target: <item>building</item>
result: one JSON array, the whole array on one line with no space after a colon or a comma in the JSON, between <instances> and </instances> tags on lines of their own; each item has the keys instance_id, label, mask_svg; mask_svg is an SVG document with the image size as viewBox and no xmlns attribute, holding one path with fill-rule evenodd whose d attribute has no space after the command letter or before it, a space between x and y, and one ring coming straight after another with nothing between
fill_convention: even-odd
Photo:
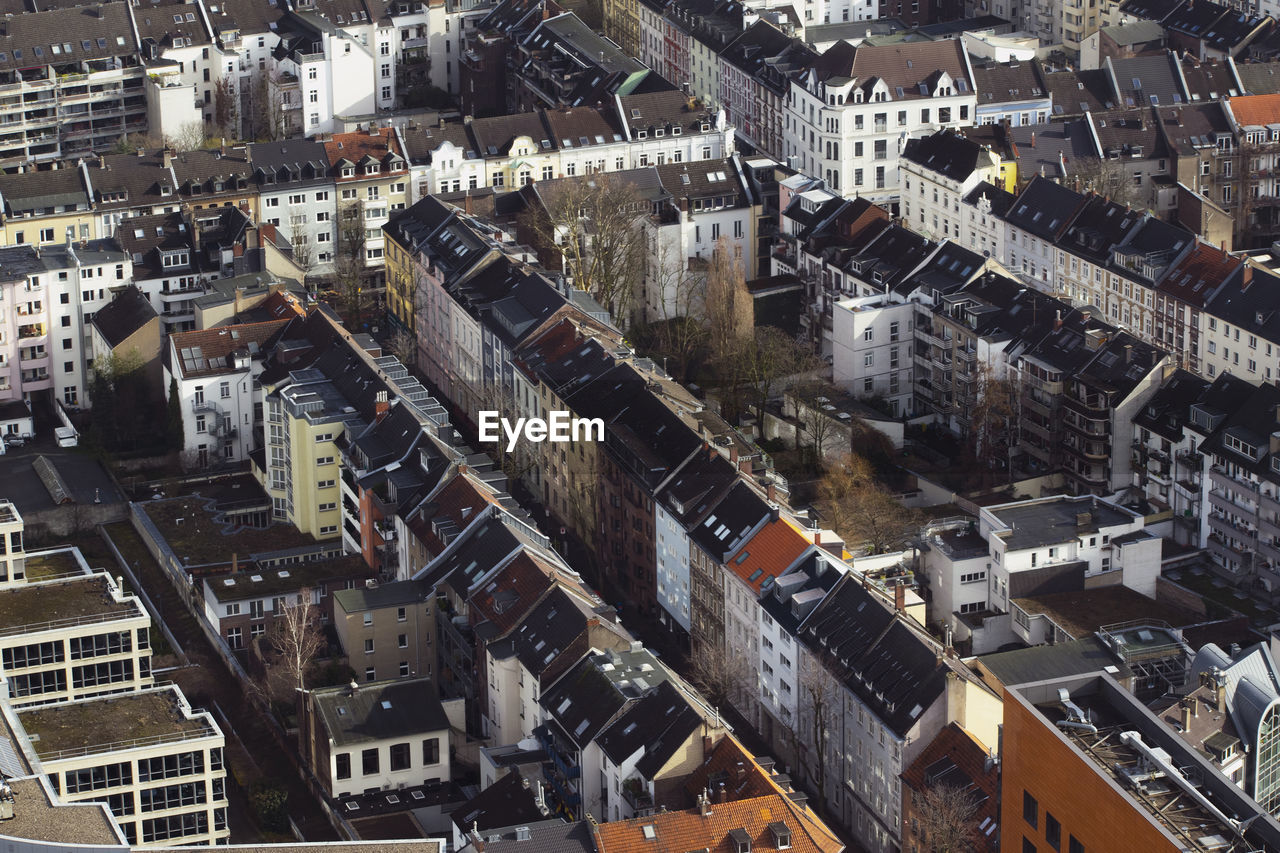
<instances>
[{"instance_id":1,"label":"building","mask_svg":"<svg viewBox=\"0 0 1280 853\"><path fill-rule=\"evenodd\" d=\"M833 192L865 197L878 204L895 205L902 196L903 182L899 166L905 140L943 128L958 128L976 123L976 98L969 58L959 40L946 39L935 42L919 42L885 46L836 44L796 77L787 92L787 121L783 157L791 167L824 180Z\"/></svg>"},{"instance_id":2,"label":"building","mask_svg":"<svg viewBox=\"0 0 1280 853\"><path fill-rule=\"evenodd\" d=\"M914 230L935 240L950 239L973 248L961 235L966 231L964 218L972 212L960 203L984 183L997 185L1001 183L1001 159L995 152L950 130L944 129L928 136L908 139L902 150L901 165L903 191L900 209L905 222Z\"/></svg>"},{"instance_id":3,"label":"building","mask_svg":"<svg viewBox=\"0 0 1280 853\"><path fill-rule=\"evenodd\" d=\"M287 139L279 142L250 144L247 157L252 165L261 224L274 226L305 272L321 275L331 273L338 236L335 182L324 143L311 139Z\"/></svg>"},{"instance_id":4,"label":"building","mask_svg":"<svg viewBox=\"0 0 1280 853\"><path fill-rule=\"evenodd\" d=\"M194 844L215 844L228 837L224 736L209 712L192 710L178 688L169 685L119 695L75 700L20 710L15 713L22 748L38 771L51 778L67 801L105 801L129 843L142 848Z\"/></svg>"},{"instance_id":5,"label":"building","mask_svg":"<svg viewBox=\"0 0 1280 853\"><path fill-rule=\"evenodd\" d=\"M93 315L91 356L95 364L123 366L142 371L148 389L155 389L161 381L162 336L160 318L149 300L139 288L132 285L115 293L113 300Z\"/></svg>"},{"instance_id":6,"label":"building","mask_svg":"<svg viewBox=\"0 0 1280 853\"><path fill-rule=\"evenodd\" d=\"M22 540L21 519L12 505L8 505L9 526L19 525L8 532L8 584L0 592L0 605L6 614L0 644L0 662L8 687L9 702L15 706L46 703L148 688L152 683L150 668L150 618L137 597L123 592L106 572L40 581L24 578Z\"/></svg>"},{"instance_id":7,"label":"building","mask_svg":"<svg viewBox=\"0 0 1280 853\"><path fill-rule=\"evenodd\" d=\"M999 806L1000 784L997 761L993 749L975 738L971 733L953 723L944 728L903 773L902 838L913 846L929 844L929 826L937 826L930 812L932 793L950 788L963 792L974 804L973 812L965 819L965 826L970 838L976 839L974 849L993 852L999 849Z\"/></svg>"},{"instance_id":8,"label":"building","mask_svg":"<svg viewBox=\"0 0 1280 853\"><path fill-rule=\"evenodd\" d=\"M275 338L290 321L283 319L223 326L212 329L174 333L166 341L163 386L166 397L176 392L182 413L184 444L183 451L190 459L189 465L203 469L210 466L246 461L252 449L262 446L263 405L257 394L259 377L263 368L263 361Z\"/></svg>"},{"instance_id":9,"label":"building","mask_svg":"<svg viewBox=\"0 0 1280 853\"><path fill-rule=\"evenodd\" d=\"M408 165L395 132L390 128L365 132L333 134L323 145L337 196L335 247L337 264L354 264L358 270L383 267L384 249L382 226L399 211L404 210L410 202Z\"/></svg>"},{"instance_id":10,"label":"building","mask_svg":"<svg viewBox=\"0 0 1280 853\"><path fill-rule=\"evenodd\" d=\"M1004 695L1000 832L1004 851L1044 846L1078 850L1135 849L1159 851L1230 849L1264 849L1280 845L1280 825L1207 759L1103 671L1007 686ZM1186 803L1183 809L1169 809L1174 800ZM1057 768L1055 773L1044 773L1045 766Z\"/></svg>"},{"instance_id":11,"label":"building","mask_svg":"<svg viewBox=\"0 0 1280 853\"><path fill-rule=\"evenodd\" d=\"M433 677L436 663L435 637L436 633L434 600L431 588L423 582L410 580L383 584L365 585L334 591L332 621L339 641L354 669L363 666L366 681L388 680L392 677Z\"/></svg>"},{"instance_id":12,"label":"building","mask_svg":"<svg viewBox=\"0 0 1280 853\"><path fill-rule=\"evenodd\" d=\"M335 800L354 795L430 784L451 779L450 724L432 678L418 678L312 690L304 698L300 733L305 759L319 780L326 795Z\"/></svg>"}]
</instances>

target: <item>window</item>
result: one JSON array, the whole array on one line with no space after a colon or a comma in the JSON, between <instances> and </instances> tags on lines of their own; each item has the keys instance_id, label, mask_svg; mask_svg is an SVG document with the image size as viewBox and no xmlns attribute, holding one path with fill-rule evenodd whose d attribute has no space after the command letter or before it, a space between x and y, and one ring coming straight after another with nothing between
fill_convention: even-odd
<instances>
[{"instance_id":1,"label":"window","mask_svg":"<svg viewBox=\"0 0 1280 853\"><path fill-rule=\"evenodd\" d=\"M351 778L351 761L349 753L340 753L336 755L336 778L341 780Z\"/></svg>"},{"instance_id":2,"label":"window","mask_svg":"<svg viewBox=\"0 0 1280 853\"><path fill-rule=\"evenodd\" d=\"M428 766L438 764L440 760L439 743L439 738L431 738L422 740L422 754L423 764Z\"/></svg>"},{"instance_id":3,"label":"window","mask_svg":"<svg viewBox=\"0 0 1280 853\"><path fill-rule=\"evenodd\" d=\"M366 638L364 642L364 650L365 654L370 654L374 653L375 649L374 640L373 638Z\"/></svg>"},{"instance_id":4,"label":"window","mask_svg":"<svg viewBox=\"0 0 1280 853\"><path fill-rule=\"evenodd\" d=\"M362 750L362 772L365 776L378 774L380 768L379 755L379 750L376 748Z\"/></svg>"},{"instance_id":5,"label":"window","mask_svg":"<svg viewBox=\"0 0 1280 853\"><path fill-rule=\"evenodd\" d=\"M398 647L403 649L408 647L407 634L398 634Z\"/></svg>"},{"instance_id":6,"label":"window","mask_svg":"<svg viewBox=\"0 0 1280 853\"><path fill-rule=\"evenodd\" d=\"M1024 790L1023 803L1023 813L1024 821L1033 828L1038 828L1038 804L1037 800Z\"/></svg>"},{"instance_id":7,"label":"window","mask_svg":"<svg viewBox=\"0 0 1280 853\"><path fill-rule=\"evenodd\" d=\"M1085 847L1078 839L1073 836L1069 836L1069 844L1068 853L1085 853Z\"/></svg>"},{"instance_id":8,"label":"window","mask_svg":"<svg viewBox=\"0 0 1280 853\"><path fill-rule=\"evenodd\" d=\"M403 622L407 620L407 607L399 607L397 611L397 622Z\"/></svg>"},{"instance_id":9,"label":"window","mask_svg":"<svg viewBox=\"0 0 1280 853\"><path fill-rule=\"evenodd\" d=\"M376 671L375 667L367 667L365 671L365 677L367 682L372 682L376 680Z\"/></svg>"},{"instance_id":10,"label":"window","mask_svg":"<svg viewBox=\"0 0 1280 853\"><path fill-rule=\"evenodd\" d=\"M410 744L406 742L405 743L393 744L390 748L390 770L394 772L399 771L409 770L411 765L410 756Z\"/></svg>"},{"instance_id":11,"label":"window","mask_svg":"<svg viewBox=\"0 0 1280 853\"><path fill-rule=\"evenodd\" d=\"M1057 819L1050 813L1046 810L1045 821L1045 835L1047 844L1055 851L1060 850L1061 838L1061 826Z\"/></svg>"}]
</instances>

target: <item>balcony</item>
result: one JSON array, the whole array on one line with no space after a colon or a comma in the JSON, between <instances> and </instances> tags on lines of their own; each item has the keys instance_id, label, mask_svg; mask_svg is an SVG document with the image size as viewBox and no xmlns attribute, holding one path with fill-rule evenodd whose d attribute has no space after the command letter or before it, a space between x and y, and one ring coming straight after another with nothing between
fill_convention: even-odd
<instances>
[{"instance_id":1,"label":"balcony","mask_svg":"<svg viewBox=\"0 0 1280 853\"><path fill-rule=\"evenodd\" d=\"M29 324L20 326L18 330L18 335L19 339L31 339L46 336L46 328L44 324ZM21 308L19 313L22 313Z\"/></svg>"},{"instance_id":2,"label":"balcony","mask_svg":"<svg viewBox=\"0 0 1280 853\"><path fill-rule=\"evenodd\" d=\"M1222 537L1224 542L1237 541L1243 541L1247 543L1255 542L1258 537L1258 531L1254 526L1239 522L1233 521L1215 512L1210 512L1208 518L1210 529Z\"/></svg>"}]
</instances>

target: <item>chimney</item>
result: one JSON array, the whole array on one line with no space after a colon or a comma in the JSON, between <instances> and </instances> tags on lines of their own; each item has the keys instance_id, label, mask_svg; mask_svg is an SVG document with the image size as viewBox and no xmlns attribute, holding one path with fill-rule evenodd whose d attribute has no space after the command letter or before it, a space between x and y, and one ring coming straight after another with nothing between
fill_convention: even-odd
<instances>
[{"instance_id":1,"label":"chimney","mask_svg":"<svg viewBox=\"0 0 1280 853\"><path fill-rule=\"evenodd\" d=\"M1198 717L1199 709L1200 702L1198 697L1192 695L1191 700L1192 717Z\"/></svg>"},{"instance_id":2,"label":"chimney","mask_svg":"<svg viewBox=\"0 0 1280 853\"><path fill-rule=\"evenodd\" d=\"M162 152L162 166L167 169L172 167L172 151L167 145Z\"/></svg>"},{"instance_id":3,"label":"chimney","mask_svg":"<svg viewBox=\"0 0 1280 853\"><path fill-rule=\"evenodd\" d=\"M1253 275L1253 267L1247 263L1243 266L1242 277L1243 275L1241 290L1246 291L1252 283Z\"/></svg>"},{"instance_id":4,"label":"chimney","mask_svg":"<svg viewBox=\"0 0 1280 853\"><path fill-rule=\"evenodd\" d=\"M1182 731L1185 732L1189 731L1191 724L1192 710L1189 704L1184 702L1181 706L1181 723Z\"/></svg>"},{"instance_id":5,"label":"chimney","mask_svg":"<svg viewBox=\"0 0 1280 853\"><path fill-rule=\"evenodd\" d=\"M220 157L225 157L227 154L227 145L225 136L220 138L219 153Z\"/></svg>"},{"instance_id":6,"label":"chimney","mask_svg":"<svg viewBox=\"0 0 1280 853\"><path fill-rule=\"evenodd\" d=\"M145 157L146 151L144 147L138 147L136 150L136 156L140 158Z\"/></svg>"},{"instance_id":7,"label":"chimney","mask_svg":"<svg viewBox=\"0 0 1280 853\"><path fill-rule=\"evenodd\" d=\"M710 816L713 813L710 807L711 803L705 791L699 793L697 800L698 806L701 816L705 818Z\"/></svg>"},{"instance_id":8,"label":"chimney","mask_svg":"<svg viewBox=\"0 0 1280 853\"><path fill-rule=\"evenodd\" d=\"M766 499L771 502L776 502L776 484L771 481L766 484Z\"/></svg>"},{"instance_id":9,"label":"chimney","mask_svg":"<svg viewBox=\"0 0 1280 853\"><path fill-rule=\"evenodd\" d=\"M386 391L380 391L376 393L375 406L375 424L381 422L390 410L390 404L388 400L388 395Z\"/></svg>"},{"instance_id":10,"label":"chimney","mask_svg":"<svg viewBox=\"0 0 1280 853\"><path fill-rule=\"evenodd\" d=\"M464 198L464 213L469 216L472 215L472 199L469 187Z\"/></svg>"},{"instance_id":11,"label":"chimney","mask_svg":"<svg viewBox=\"0 0 1280 853\"><path fill-rule=\"evenodd\" d=\"M725 784L722 780L718 785L715 795L715 802L718 804L722 804L728 802L728 797Z\"/></svg>"},{"instance_id":12,"label":"chimney","mask_svg":"<svg viewBox=\"0 0 1280 853\"><path fill-rule=\"evenodd\" d=\"M894 586L894 602L895 610L901 612L905 610L905 600L906 586L900 583Z\"/></svg>"},{"instance_id":13,"label":"chimney","mask_svg":"<svg viewBox=\"0 0 1280 853\"><path fill-rule=\"evenodd\" d=\"M99 153L98 160L98 167L103 170L107 169L107 164L105 159L105 155Z\"/></svg>"},{"instance_id":14,"label":"chimney","mask_svg":"<svg viewBox=\"0 0 1280 853\"><path fill-rule=\"evenodd\" d=\"M1063 323L1061 315L1061 309L1055 310L1054 331L1059 331L1062 327Z\"/></svg>"},{"instance_id":15,"label":"chimney","mask_svg":"<svg viewBox=\"0 0 1280 853\"><path fill-rule=\"evenodd\" d=\"M1033 150L1036 146L1036 135L1034 131L1030 134L1030 146Z\"/></svg>"},{"instance_id":16,"label":"chimney","mask_svg":"<svg viewBox=\"0 0 1280 853\"><path fill-rule=\"evenodd\" d=\"M1133 355L1133 348L1132 344L1125 344L1124 349L1125 363L1127 364L1132 363Z\"/></svg>"}]
</instances>

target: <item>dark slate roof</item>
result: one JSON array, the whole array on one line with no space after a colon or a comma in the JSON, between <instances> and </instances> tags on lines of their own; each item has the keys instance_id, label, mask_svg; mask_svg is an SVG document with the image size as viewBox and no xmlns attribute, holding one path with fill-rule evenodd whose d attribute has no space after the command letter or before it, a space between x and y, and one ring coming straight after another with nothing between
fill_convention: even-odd
<instances>
[{"instance_id":1,"label":"dark slate roof","mask_svg":"<svg viewBox=\"0 0 1280 853\"><path fill-rule=\"evenodd\" d=\"M974 170L982 150L980 145L948 129L943 129L925 137L909 139L902 150L901 157L940 174L949 179L959 182L965 181Z\"/></svg>"},{"instance_id":2,"label":"dark slate roof","mask_svg":"<svg viewBox=\"0 0 1280 853\"><path fill-rule=\"evenodd\" d=\"M1133 57L1116 60L1108 60L1112 65L1119 98L1116 109L1144 109L1154 105L1171 105L1188 103L1189 97L1181 85L1176 55L1170 51L1158 55Z\"/></svg>"},{"instance_id":3,"label":"dark slate roof","mask_svg":"<svg viewBox=\"0 0 1280 853\"><path fill-rule=\"evenodd\" d=\"M424 678L361 683L354 692L348 687L324 688L311 691L313 700L324 728L337 746L341 746L449 730L450 725L441 703L434 681Z\"/></svg>"},{"instance_id":4,"label":"dark slate roof","mask_svg":"<svg viewBox=\"0 0 1280 853\"><path fill-rule=\"evenodd\" d=\"M586 656L543 693L540 701L550 720L574 743L580 747L592 741L627 707L643 697L658 684L668 678L668 671L649 650L639 648L629 651L613 651Z\"/></svg>"},{"instance_id":5,"label":"dark slate roof","mask_svg":"<svg viewBox=\"0 0 1280 853\"><path fill-rule=\"evenodd\" d=\"M862 279L887 291L896 288L912 270L933 253L935 245L926 238L895 223L881 230L864 248L856 258L869 262L863 264Z\"/></svg>"},{"instance_id":6,"label":"dark slate roof","mask_svg":"<svg viewBox=\"0 0 1280 853\"><path fill-rule=\"evenodd\" d=\"M125 252L133 258L133 279L144 281L170 275L188 274L199 270L199 259L193 251L189 251L189 267L165 267L162 262L162 252L176 250L192 250L192 237L180 212L132 217L120 221L116 231L116 239Z\"/></svg>"},{"instance_id":7,"label":"dark slate roof","mask_svg":"<svg viewBox=\"0 0 1280 853\"><path fill-rule=\"evenodd\" d=\"M1086 200L1086 196L1053 181L1037 176L1023 189L1005 216L1006 222L1049 242L1055 242L1065 231Z\"/></svg>"},{"instance_id":8,"label":"dark slate roof","mask_svg":"<svg viewBox=\"0 0 1280 853\"><path fill-rule=\"evenodd\" d=\"M511 772L499 778L491 785L453 811L451 816L454 824L465 833L477 828L482 834L491 829L526 824L541 821L546 817L544 807L540 808L530 780L517 772Z\"/></svg>"},{"instance_id":9,"label":"dark slate roof","mask_svg":"<svg viewBox=\"0 0 1280 853\"><path fill-rule=\"evenodd\" d=\"M934 254L917 270L894 286L894 291L905 295L919 288L928 293L941 294L948 293L962 286L979 273L986 260L983 256L947 239L942 243Z\"/></svg>"},{"instance_id":10,"label":"dark slate roof","mask_svg":"<svg viewBox=\"0 0 1280 853\"><path fill-rule=\"evenodd\" d=\"M638 750L644 749L644 755L638 763L638 768L646 778L652 778L671 758L677 749L689 739L701 724L701 718L679 689L671 681L664 681L625 711L598 736L597 742L606 756L616 765L620 765Z\"/></svg>"},{"instance_id":11,"label":"dark slate roof","mask_svg":"<svg viewBox=\"0 0 1280 853\"><path fill-rule=\"evenodd\" d=\"M996 186L986 181L982 181L964 198L965 204L976 205L979 199L985 198L990 201L993 214L1002 218L1017 197L1001 187Z\"/></svg>"},{"instance_id":12,"label":"dark slate roof","mask_svg":"<svg viewBox=\"0 0 1280 853\"><path fill-rule=\"evenodd\" d=\"M1239 83L1233 74L1230 66L1225 62L1208 61L1201 63L1189 54L1181 57L1182 78L1190 101L1216 100L1241 94Z\"/></svg>"},{"instance_id":13,"label":"dark slate roof","mask_svg":"<svg viewBox=\"0 0 1280 853\"><path fill-rule=\"evenodd\" d=\"M818 55L805 45L764 20L758 20L724 48L720 55L720 60L732 65L780 94L785 93L788 74L785 70L777 69L770 60L790 52L793 62L786 66L796 72L817 62Z\"/></svg>"},{"instance_id":14,"label":"dark slate roof","mask_svg":"<svg viewBox=\"0 0 1280 853\"><path fill-rule=\"evenodd\" d=\"M1096 672L1115 665L1121 671L1113 677L1124 679L1132 675L1127 665L1116 657L1104 643L1095 637L1090 636L1081 639L987 655L977 658L978 668L985 668L1006 686Z\"/></svg>"},{"instance_id":15,"label":"dark slate roof","mask_svg":"<svg viewBox=\"0 0 1280 853\"><path fill-rule=\"evenodd\" d=\"M1236 62L1236 72L1243 88L1243 94L1271 94L1280 93L1280 62Z\"/></svg>"},{"instance_id":16,"label":"dark slate roof","mask_svg":"<svg viewBox=\"0 0 1280 853\"><path fill-rule=\"evenodd\" d=\"M1226 416L1213 432L1200 443L1199 450L1206 454L1216 454L1269 482L1280 482L1280 473L1272 468L1269 438L1276 428L1276 413L1280 400L1280 387L1265 383L1253 389L1247 399L1232 411L1227 412ZM1228 435L1256 448L1256 454L1250 456L1225 445L1224 438Z\"/></svg>"},{"instance_id":17,"label":"dark slate roof","mask_svg":"<svg viewBox=\"0 0 1280 853\"><path fill-rule=\"evenodd\" d=\"M1061 495L1034 501L1023 501L987 510L1011 530L1004 540L1008 551L1024 550L1075 540L1080 528L1080 514L1087 512L1091 517L1089 529L1093 530L1130 523L1137 517L1135 513L1104 500L1100 500L1087 495L1075 497Z\"/></svg>"},{"instance_id":18,"label":"dark slate roof","mask_svg":"<svg viewBox=\"0 0 1280 853\"><path fill-rule=\"evenodd\" d=\"M1028 100L1046 97L1047 88L1037 63L1012 61L1005 63L991 63L983 65L976 65L973 69L974 85L979 106L1021 100Z\"/></svg>"},{"instance_id":19,"label":"dark slate roof","mask_svg":"<svg viewBox=\"0 0 1280 853\"><path fill-rule=\"evenodd\" d=\"M725 494L689 532L689 536L707 554L722 562L739 547L746 538L770 518L770 509L766 501L743 482L738 482Z\"/></svg>"},{"instance_id":20,"label":"dark slate roof","mask_svg":"<svg viewBox=\"0 0 1280 853\"><path fill-rule=\"evenodd\" d=\"M1154 115L1153 108L1149 105L1135 110L1116 110L1092 114L1093 124L1103 153L1109 157L1118 156L1147 159L1168 157L1168 151L1160 126Z\"/></svg>"},{"instance_id":21,"label":"dark slate roof","mask_svg":"<svg viewBox=\"0 0 1280 853\"><path fill-rule=\"evenodd\" d=\"M854 694L899 736L904 736L927 709L944 694L948 665L936 646L910 627L908 618L896 612L849 574L841 580L803 623L799 640Z\"/></svg>"},{"instance_id":22,"label":"dark slate roof","mask_svg":"<svg viewBox=\"0 0 1280 853\"><path fill-rule=\"evenodd\" d=\"M372 588L366 586L334 591L334 602L342 607L344 612L350 613L386 607L417 604L428 600L432 595L432 588L419 581L410 580L381 584Z\"/></svg>"},{"instance_id":23,"label":"dark slate roof","mask_svg":"<svg viewBox=\"0 0 1280 853\"><path fill-rule=\"evenodd\" d=\"M1134 417L1134 423L1175 443L1183 439L1183 428L1189 417L1190 405L1197 401L1209 385L1208 381L1185 370L1179 369L1164 381L1156 392Z\"/></svg>"},{"instance_id":24,"label":"dark slate roof","mask_svg":"<svg viewBox=\"0 0 1280 853\"><path fill-rule=\"evenodd\" d=\"M1209 301L1205 309L1220 320L1259 336L1272 343L1280 343L1280 278L1266 271L1247 266L1241 276L1233 276Z\"/></svg>"},{"instance_id":25,"label":"dark slate roof","mask_svg":"<svg viewBox=\"0 0 1280 853\"><path fill-rule=\"evenodd\" d=\"M70 165L62 164L62 168L26 171L21 173L0 173L0 194L4 202L3 214L6 218L34 213L36 209L59 207L71 209L85 210L89 208L90 201L81 170Z\"/></svg>"},{"instance_id":26,"label":"dark slate roof","mask_svg":"<svg viewBox=\"0 0 1280 853\"><path fill-rule=\"evenodd\" d=\"M149 39L162 48L174 46L174 37L183 38L185 46L211 44L211 38L204 26L203 17L193 5L179 0L149 0L146 5L130 6L139 36L143 41Z\"/></svg>"},{"instance_id":27,"label":"dark slate roof","mask_svg":"<svg viewBox=\"0 0 1280 853\"><path fill-rule=\"evenodd\" d=\"M257 0L217 0L217 2L206 4L212 26L224 39L228 39L234 34L238 34L246 38L260 35L267 36L270 40L268 44L274 43L272 23L278 23L286 13L286 4L278 2L274 4Z\"/></svg>"},{"instance_id":28,"label":"dark slate roof","mask_svg":"<svg viewBox=\"0 0 1280 853\"><path fill-rule=\"evenodd\" d=\"M1064 70L1045 72L1043 78L1053 102L1053 119L1058 120L1082 116L1084 112L1113 108L1115 96L1111 89L1110 81L1105 68L1079 71Z\"/></svg>"},{"instance_id":29,"label":"dark slate roof","mask_svg":"<svg viewBox=\"0 0 1280 853\"><path fill-rule=\"evenodd\" d=\"M290 139L273 142L253 143L249 145L249 160L253 167L261 192L282 191L291 188L331 183L329 175L329 161L324 143L309 139ZM275 175L275 184L266 183L266 175Z\"/></svg>"},{"instance_id":30,"label":"dark slate roof","mask_svg":"<svg viewBox=\"0 0 1280 853\"><path fill-rule=\"evenodd\" d=\"M524 667L535 677L541 676L555 661L586 629L591 612L587 604L557 586L548 593L526 616L505 641Z\"/></svg>"},{"instance_id":31,"label":"dark slate roof","mask_svg":"<svg viewBox=\"0 0 1280 853\"><path fill-rule=\"evenodd\" d=\"M1184 5L1188 0L1127 0L1121 7L1121 12L1126 15L1149 20L1162 21Z\"/></svg>"},{"instance_id":32,"label":"dark slate roof","mask_svg":"<svg viewBox=\"0 0 1280 853\"><path fill-rule=\"evenodd\" d=\"M0 36L0 70L13 70L65 62L68 55L77 63L116 57L133 57L137 51L127 5L110 2L41 12L28 12L7 18ZM53 53L55 38L59 53Z\"/></svg>"},{"instance_id":33,"label":"dark slate roof","mask_svg":"<svg viewBox=\"0 0 1280 853\"><path fill-rule=\"evenodd\" d=\"M1157 108L1158 125L1172 150L1179 155L1192 156L1198 150L1206 148L1216 148L1216 134L1221 133L1234 134L1221 100L1203 103Z\"/></svg>"},{"instance_id":34,"label":"dark slate roof","mask_svg":"<svg viewBox=\"0 0 1280 853\"><path fill-rule=\"evenodd\" d=\"M485 834L484 853L598 853L593 838L592 825L586 821L571 823L560 820L549 820L527 825L515 825L493 830ZM527 838L522 831L517 835L517 829L528 829Z\"/></svg>"},{"instance_id":35,"label":"dark slate roof","mask_svg":"<svg viewBox=\"0 0 1280 853\"><path fill-rule=\"evenodd\" d=\"M116 294L110 303L94 314L93 322L96 329L112 347L118 346L150 321L159 316L146 296L135 286L131 285Z\"/></svg>"},{"instance_id":36,"label":"dark slate roof","mask_svg":"<svg viewBox=\"0 0 1280 853\"><path fill-rule=\"evenodd\" d=\"M1055 245L1092 262L1105 264L1111 257L1112 249L1125 241L1131 231L1143 222L1144 215L1116 202L1112 202L1101 196L1090 194L1065 232Z\"/></svg>"},{"instance_id":37,"label":"dark slate roof","mask_svg":"<svg viewBox=\"0 0 1280 853\"><path fill-rule=\"evenodd\" d=\"M95 193L95 201L100 209L109 210L136 208L143 205L176 204L176 181L171 167L164 167L161 149L144 149L140 157L136 153L122 154L108 154L99 158L98 165L89 167L89 178Z\"/></svg>"}]
</instances>

